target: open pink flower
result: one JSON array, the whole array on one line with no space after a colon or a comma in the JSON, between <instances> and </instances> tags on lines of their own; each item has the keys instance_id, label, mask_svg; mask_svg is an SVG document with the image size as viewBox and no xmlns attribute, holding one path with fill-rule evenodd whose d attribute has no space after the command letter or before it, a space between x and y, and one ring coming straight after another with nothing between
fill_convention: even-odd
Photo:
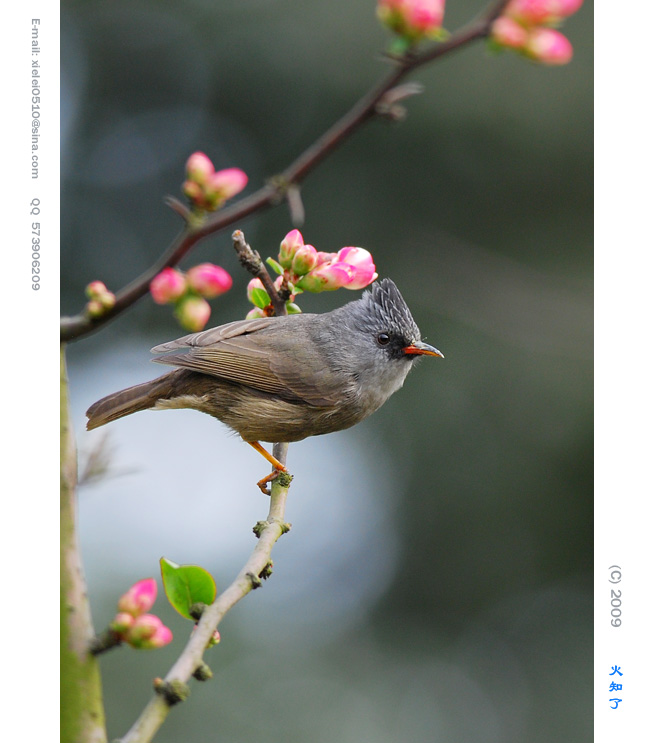
<instances>
[{"instance_id":1,"label":"open pink flower","mask_svg":"<svg viewBox=\"0 0 650 743\"><path fill-rule=\"evenodd\" d=\"M137 582L118 600L118 610L136 617L147 612L153 605L156 599L157 593L157 585L154 578L149 578Z\"/></svg>"}]
</instances>

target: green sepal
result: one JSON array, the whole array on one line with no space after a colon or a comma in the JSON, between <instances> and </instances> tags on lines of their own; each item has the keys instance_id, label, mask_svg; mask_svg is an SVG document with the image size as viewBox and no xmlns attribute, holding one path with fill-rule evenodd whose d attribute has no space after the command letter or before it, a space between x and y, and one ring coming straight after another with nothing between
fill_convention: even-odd
<instances>
[{"instance_id":1,"label":"green sepal","mask_svg":"<svg viewBox=\"0 0 650 743\"><path fill-rule=\"evenodd\" d=\"M266 259L267 266L268 265L279 275L284 275L284 269L277 261L270 257Z\"/></svg>"}]
</instances>

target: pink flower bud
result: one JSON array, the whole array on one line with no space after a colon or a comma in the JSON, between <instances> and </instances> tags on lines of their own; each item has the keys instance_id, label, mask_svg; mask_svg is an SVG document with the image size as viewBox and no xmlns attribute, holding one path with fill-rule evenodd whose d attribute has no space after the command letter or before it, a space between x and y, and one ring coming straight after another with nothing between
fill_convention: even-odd
<instances>
[{"instance_id":1,"label":"pink flower bud","mask_svg":"<svg viewBox=\"0 0 650 743\"><path fill-rule=\"evenodd\" d=\"M206 205L206 201L203 187L195 181L188 180L183 183L182 188L183 192L191 202L192 201L196 206L205 208Z\"/></svg>"},{"instance_id":2,"label":"pink flower bud","mask_svg":"<svg viewBox=\"0 0 650 743\"><path fill-rule=\"evenodd\" d=\"M186 291L187 285L186 279L180 271L168 267L156 276L150 283L150 290L153 300L159 304L164 304L175 301L181 297Z\"/></svg>"},{"instance_id":3,"label":"pink flower bud","mask_svg":"<svg viewBox=\"0 0 650 743\"><path fill-rule=\"evenodd\" d=\"M209 190L217 193L220 200L223 201L228 200L244 189L248 181L247 175L241 170L237 168L231 168L216 172L210 177L208 186Z\"/></svg>"},{"instance_id":4,"label":"pink flower bud","mask_svg":"<svg viewBox=\"0 0 650 743\"><path fill-rule=\"evenodd\" d=\"M136 618L123 639L135 648L144 649L150 649L162 647L170 642L173 638L171 630L164 625L158 616L146 614Z\"/></svg>"},{"instance_id":5,"label":"pink flower bud","mask_svg":"<svg viewBox=\"0 0 650 743\"><path fill-rule=\"evenodd\" d=\"M187 279L189 286L204 297L209 298L214 298L228 291L232 285L232 279L226 270L216 265L209 263L204 263L191 268L187 273Z\"/></svg>"},{"instance_id":6,"label":"pink flower bud","mask_svg":"<svg viewBox=\"0 0 650 743\"><path fill-rule=\"evenodd\" d=\"M200 185L205 185L214 173L214 166L210 159L202 152L194 152L188 159L186 165L186 171L188 176L188 180Z\"/></svg>"},{"instance_id":7,"label":"pink flower bud","mask_svg":"<svg viewBox=\"0 0 650 743\"><path fill-rule=\"evenodd\" d=\"M318 266L300 279L296 285L300 289L314 293L333 290L346 286L351 281L352 275L352 271L351 267L343 263L328 263Z\"/></svg>"},{"instance_id":8,"label":"pink flower bud","mask_svg":"<svg viewBox=\"0 0 650 743\"><path fill-rule=\"evenodd\" d=\"M109 626L112 631L121 636L124 636L131 627L135 621L135 617L131 613L123 612L119 612L112 621Z\"/></svg>"},{"instance_id":9,"label":"pink flower bud","mask_svg":"<svg viewBox=\"0 0 650 743\"><path fill-rule=\"evenodd\" d=\"M520 49L524 47L528 39L529 32L514 19L506 16L501 16L494 21L491 28L491 37L495 42L504 47L515 49Z\"/></svg>"},{"instance_id":10,"label":"pink flower bud","mask_svg":"<svg viewBox=\"0 0 650 743\"><path fill-rule=\"evenodd\" d=\"M367 250L357 247L345 247L339 251L337 262L346 264L351 269L349 282L344 287L348 289L360 289L366 287L376 279L378 275L376 271L372 256Z\"/></svg>"},{"instance_id":11,"label":"pink flower bud","mask_svg":"<svg viewBox=\"0 0 650 743\"><path fill-rule=\"evenodd\" d=\"M189 296L179 302L174 313L177 318L183 327L193 332L198 332L204 328L211 314L211 307L203 297Z\"/></svg>"},{"instance_id":12,"label":"pink flower bud","mask_svg":"<svg viewBox=\"0 0 650 743\"><path fill-rule=\"evenodd\" d=\"M435 38L440 32L443 20L445 7L445 0L378 0L377 14L381 22L395 33L413 42L417 42L427 37Z\"/></svg>"},{"instance_id":13,"label":"pink flower bud","mask_svg":"<svg viewBox=\"0 0 650 743\"><path fill-rule=\"evenodd\" d=\"M102 303L99 299L91 299L86 305L85 309L87 313L90 317L99 317L103 315L106 311Z\"/></svg>"},{"instance_id":14,"label":"pink flower bud","mask_svg":"<svg viewBox=\"0 0 650 743\"><path fill-rule=\"evenodd\" d=\"M280 265L285 269L289 269L291 266L293 258L297 250L303 246L304 242L302 234L296 229L294 229L287 234L281 243L278 258Z\"/></svg>"},{"instance_id":15,"label":"pink flower bud","mask_svg":"<svg viewBox=\"0 0 650 743\"><path fill-rule=\"evenodd\" d=\"M173 639L172 631L166 626L162 624L158 629L154 635L144 644L142 645L143 649L155 649L163 647L169 644Z\"/></svg>"},{"instance_id":16,"label":"pink flower bud","mask_svg":"<svg viewBox=\"0 0 650 743\"><path fill-rule=\"evenodd\" d=\"M215 630L208 643L208 647L212 647L213 646L220 643L221 639L219 630Z\"/></svg>"},{"instance_id":17,"label":"pink flower bud","mask_svg":"<svg viewBox=\"0 0 650 743\"><path fill-rule=\"evenodd\" d=\"M257 307L255 307L249 311L244 319L250 320L251 319L257 319L261 318L266 317L265 311Z\"/></svg>"},{"instance_id":18,"label":"pink flower bud","mask_svg":"<svg viewBox=\"0 0 650 743\"><path fill-rule=\"evenodd\" d=\"M511 0L505 10L504 14L515 19L528 26L533 27L542 24L554 24L576 12L582 4L583 0Z\"/></svg>"},{"instance_id":19,"label":"pink flower bud","mask_svg":"<svg viewBox=\"0 0 650 743\"><path fill-rule=\"evenodd\" d=\"M108 292L107 288L103 282L99 281L93 281L87 285L85 290L86 296L90 299L97 299Z\"/></svg>"},{"instance_id":20,"label":"pink flower bud","mask_svg":"<svg viewBox=\"0 0 650 743\"><path fill-rule=\"evenodd\" d=\"M136 617L148 611L153 605L156 599L157 593L157 585L154 578L148 578L140 581L134 584L118 601L118 608L120 612L124 612Z\"/></svg>"},{"instance_id":21,"label":"pink flower bud","mask_svg":"<svg viewBox=\"0 0 650 743\"><path fill-rule=\"evenodd\" d=\"M270 298L262 282L259 278L252 278L247 285L247 299L258 308L262 310L270 304Z\"/></svg>"},{"instance_id":22,"label":"pink flower bud","mask_svg":"<svg viewBox=\"0 0 650 743\"><path fill-rule=\"evenodd\" d=\"M573 49L571 44L565 36L559 32L549 28L540 27L531 31L525 50L528 55L533 59L541 63L548 65L562 65L567 63L571 60L573 53Z\"/></svg>"},{"instance_id":23,"label":"pink flower bud","mask_svg":"<svg viewBox=\"0 0 650 743\"><path fill-rule=\"evenodd\" d=\"M303 245L296 250L293 259L291 266L291 269L294 274L301 276L312 270L318 264L318 253L314 247L310 245Z\"/></svg>"},{"instance_id":24,"label":"pink flower bud","mask_svg":"<svg viewBox=\"0 0 650 743\"><path fill-rule=\"evenodd\" d=\"M144 614L135 618L128 633L128 641L131 642L151 638L162 625L162 621L158 616L150 614Z\"/></svg>"}]
</instances>

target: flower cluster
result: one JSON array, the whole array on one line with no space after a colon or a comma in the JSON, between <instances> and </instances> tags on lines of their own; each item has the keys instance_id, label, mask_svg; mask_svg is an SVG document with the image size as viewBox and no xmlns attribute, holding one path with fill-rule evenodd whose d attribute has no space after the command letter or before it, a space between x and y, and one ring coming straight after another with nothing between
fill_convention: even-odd
<instances>
[{"instance_id":1,"label":"flower cluster","mask_svg":"<svg viewBox=\"0 0 650 743\"><path fill-rule=\"evenodd\" d=\"M367 250L357 247L344 247L336 253L318 252L315 247L305 243L302 234L296 228L286 235L281 243L277 261L271 259L267 261L279 275L274 283L277 290L290 294L286 307L289 314L301 311L293 301L296 295L305 291L316 293L343 288L352 290L366 287L377 278L375 267L372 256ZM254 279L248 284L247 293L248 299L255 305L255 309L248 313L248 318L265 316L272 313L270 298L259 279Z\"/></svg>"},{"instance_id":2,"label":"flower cluster","mask_svg":"<svg viewBox=\"0 0 650 743\"><path fill-rule=\"evenodd\" d=\"M558 25L566 18L574 13L581 7L583 0L511 0L500 17L496 19L492 26L490 40L495 47L512 49L533 60L548 65L560 65L568 63L572 59L573 51L571 43L564 35L550 26Z\"/></svg>"},{"instance_id":3,"label":"flower cluster","mask_svg":"<svg viewBox=\"0 0 650 743\"><path fill-rule=\"evenodd\" d=\"M189 269L186 273L174 268L166 268L150 282L150 292L155 302L159 304L173 303L175 307L175 315L183 327L191 331L196 332L204 328L211 314L211 309L206 299L214 298L228 291L232 285L232 279L225 269L210 263L204 263Z\"/></svg>"},{"instance_id":4,"label":"flower cluster","mask_svg":"<svg viewBox=\"0 0 650 743\"><path fill-rule=\"evenodd\" d=\"M403 42L404 48L408 48L425 39L441 39L446 37L446 33L442 27L445 5L445 0L378 0L377 9L377 16L384 25L398 36Z\"/></svg>"},{"instance_id":5,"label":"flower cluster","mask_svg":"<svg viewBox=\"0 0 650 743\"><path fill-rule=\"evenodd\" d=\"M207 211L213 211L218 209L228 200L244 189L248 180L247 176L241 169L233 168L215 171L214 166L210 159L202 152L195 152L189 158L186 165L187 178L183 185L183 191L195 208Z\"/></svg>"},{"instance_id":6,"label":"flower cluster","mask_svg":"<svg viewBox=\"0 0 650 743\"><path fill-rule=\"evenodd\" d=\"M111 631L117 635L120 641L128 644L135 648L150 649L162 647L170 643L172 639L172 632L157 616L147 613L154 603L157 595L157 585L155 579L149 578L135 583L120 599L118 603L118 612L110 625Z\"/></svg>"},{"instance_id":7,"label":"flower cluster","mask_svg":"<svg viewBox=\"0 0 650 743\"><path fill-rule=\"evenodd\" d=\"M87 285L85 292L89 300L85 308L86 313L91 317L99 317L114 306L116 299L114 294L108 290L103 282L99 281L94 281Z\"/></svg>"}]
</instances>

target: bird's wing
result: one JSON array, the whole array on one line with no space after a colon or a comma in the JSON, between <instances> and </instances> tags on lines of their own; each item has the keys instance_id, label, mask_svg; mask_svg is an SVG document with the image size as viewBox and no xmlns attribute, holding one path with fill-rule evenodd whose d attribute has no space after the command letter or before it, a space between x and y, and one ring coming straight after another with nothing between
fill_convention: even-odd
<instances>
[{"instance_id":1,"label":"bird's wing","mask_svg":"<svg viewBox=\"0 0 650 743\"><path fill-rule=\"evenodd\" d=\"M185 368L240 384L290 400L302 401L315 406L332 406L340 397L340 379L336 378L328 365L304 343L296 343L294 333L283 323L277 324L280 318L263 318L233 322L154 347L151 352L167 354L152 360L158 363Z\"/></svg>"}]
</instances>

